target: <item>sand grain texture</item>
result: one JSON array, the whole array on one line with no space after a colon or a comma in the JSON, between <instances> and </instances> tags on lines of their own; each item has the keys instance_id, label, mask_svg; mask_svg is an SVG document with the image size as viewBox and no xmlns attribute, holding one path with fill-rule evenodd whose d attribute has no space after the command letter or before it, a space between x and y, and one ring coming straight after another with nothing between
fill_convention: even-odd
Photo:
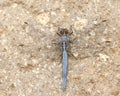
<instances>
[{"instance_id":1,"label":"sand grain texture","mask_svg":"<svg viewBox=\"0 0 120 96\"><path fill-rule=\"evenodd\" d=\"M120 0L0 0L0 96L120 96L120 31ZM71 57L69 59L69 66L68 75L67 88L66 92L62 92L61 87L61 83L62 75L61 77L62 68L62 64L60 64L59 52L57 52L56 47L52 43L56 39L57 42L59 37L56 35L57 27L64 27L69 29L72 24L74 32L71 38L76 38L72 45L71 51L77 58L77 60Z\"/></svg>"}]
</instances>

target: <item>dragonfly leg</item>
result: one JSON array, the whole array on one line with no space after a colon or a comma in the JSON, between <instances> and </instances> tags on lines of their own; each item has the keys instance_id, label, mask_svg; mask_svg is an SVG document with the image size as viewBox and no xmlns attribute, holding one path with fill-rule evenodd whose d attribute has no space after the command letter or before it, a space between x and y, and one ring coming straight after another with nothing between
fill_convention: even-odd
<instances>
[{"instance_id":1,"label":"dragonfly leg","mask_svg":"<svg viewBox=\"0 0 120 96\"><path fill-rule=\"evenodd\" d=\"M58 27L58 32L57 33L61 38L61 34L59 33L61 29L62 28Z\"/></svg>"},{"instance_id":2,"label":"dragonfly leg","mask_svg":"<svg viewBox=\"0 0 120 96\"><path fill-rule=\"evenodd\" d=\"M58 35L61 36L61 34L57 32Z\"/></svg>"},{"instance_id":3,"label":"dragonfly leg","mask_svg":"<svg viewBox=\"0 0 120 96\"><path fill-rule=\"evenodd\" d=\"M69 35L73 34L72 26L71 24L70 28L69 32L70 30Z\"/></svg>"},{"instance_id":4,"label":"dragonfly leg","mask_svg":"<svg viewBox=\"0 0 120 96\"><path fill-rule=\"evenodd\" d=\"M69 42L70 40L70 43L72 43L76 40L78 39L76 38L72 39L72 41L70 38Z\"/></svg>"},{"instance_id":5,"label":"dragonfly leg","mask_svg":"<svg viewBox=\"0 0 120 96\"><path fill-rule=\"evenodd\" d=\"M72 51L68 51L68 55L71 56L77 60L77 58L70 52Z\"/></svg>"}]
</instances>

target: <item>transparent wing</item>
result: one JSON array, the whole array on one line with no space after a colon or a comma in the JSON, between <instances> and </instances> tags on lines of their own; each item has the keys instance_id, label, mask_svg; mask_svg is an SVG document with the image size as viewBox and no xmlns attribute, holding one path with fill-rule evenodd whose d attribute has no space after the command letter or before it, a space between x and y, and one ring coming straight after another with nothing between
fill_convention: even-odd
<instances>
[{"instance_id":1,"label":"transparent wing","mask_svg":"<svg viewBox=\"0 0 120 96\"><path fill-rule=\"evenodd\" d=\"M82 58L86 58L91 56L96 55L101 51L105 48L104 47L101 41L104 36L104 32L106 28L106 24L104 22L100 22L97 24L93 25L86 28L84 28L84 30L77 32L76 31L76 36L74 37L75 39L72 44L71 46L71 50L74 55L81 59Z\"/></svg>"}]
</instances>

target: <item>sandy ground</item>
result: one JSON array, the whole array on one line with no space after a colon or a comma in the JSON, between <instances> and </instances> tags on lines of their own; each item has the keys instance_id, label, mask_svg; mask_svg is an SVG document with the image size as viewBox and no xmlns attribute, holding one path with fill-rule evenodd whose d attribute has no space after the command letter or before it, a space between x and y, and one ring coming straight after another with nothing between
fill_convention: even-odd
<instances>
[{"instance_id":1,"label":"sandy ground","mask_svg":"<svg viewBox=\"0 0 120 96\"><path fill-rule=\"evenodd\" d=\"M120 1L118 0L0 0L0 96L120 96ZM76 61L73 57L69 57L69 65L67 81L67 88L65 92L62 92L61 88L62 74L62 65L59 56L60 53L57 51L56 46L52 43L59 40L59 36L56 35L57 29L59 27L70 29L71 24L74 32L70 38L76 38L71 46L71 51L77 59Z\"/></svg>"}]
</instances>

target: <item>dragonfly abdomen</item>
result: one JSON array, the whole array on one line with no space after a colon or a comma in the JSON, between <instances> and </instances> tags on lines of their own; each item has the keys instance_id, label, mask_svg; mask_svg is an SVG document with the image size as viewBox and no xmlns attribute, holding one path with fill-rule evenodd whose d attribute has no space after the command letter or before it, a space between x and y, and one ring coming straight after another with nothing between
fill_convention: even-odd
<instances>
[{"instance_id":1,"label":"dragonfly abdomen","mask_svg":"<svg viewBox=\"0 0 120 96\"><path fill-rule=\"evenodd\" d=\"M62 83L63 81L62 86L62 90L64 91L66 88L67 76L68 62L68 56L67 52L65 48L65 44L63 44L63 52L62 65L63 68L61 69L63 69L62 74Z\"/></svg>"}]
</instances>

